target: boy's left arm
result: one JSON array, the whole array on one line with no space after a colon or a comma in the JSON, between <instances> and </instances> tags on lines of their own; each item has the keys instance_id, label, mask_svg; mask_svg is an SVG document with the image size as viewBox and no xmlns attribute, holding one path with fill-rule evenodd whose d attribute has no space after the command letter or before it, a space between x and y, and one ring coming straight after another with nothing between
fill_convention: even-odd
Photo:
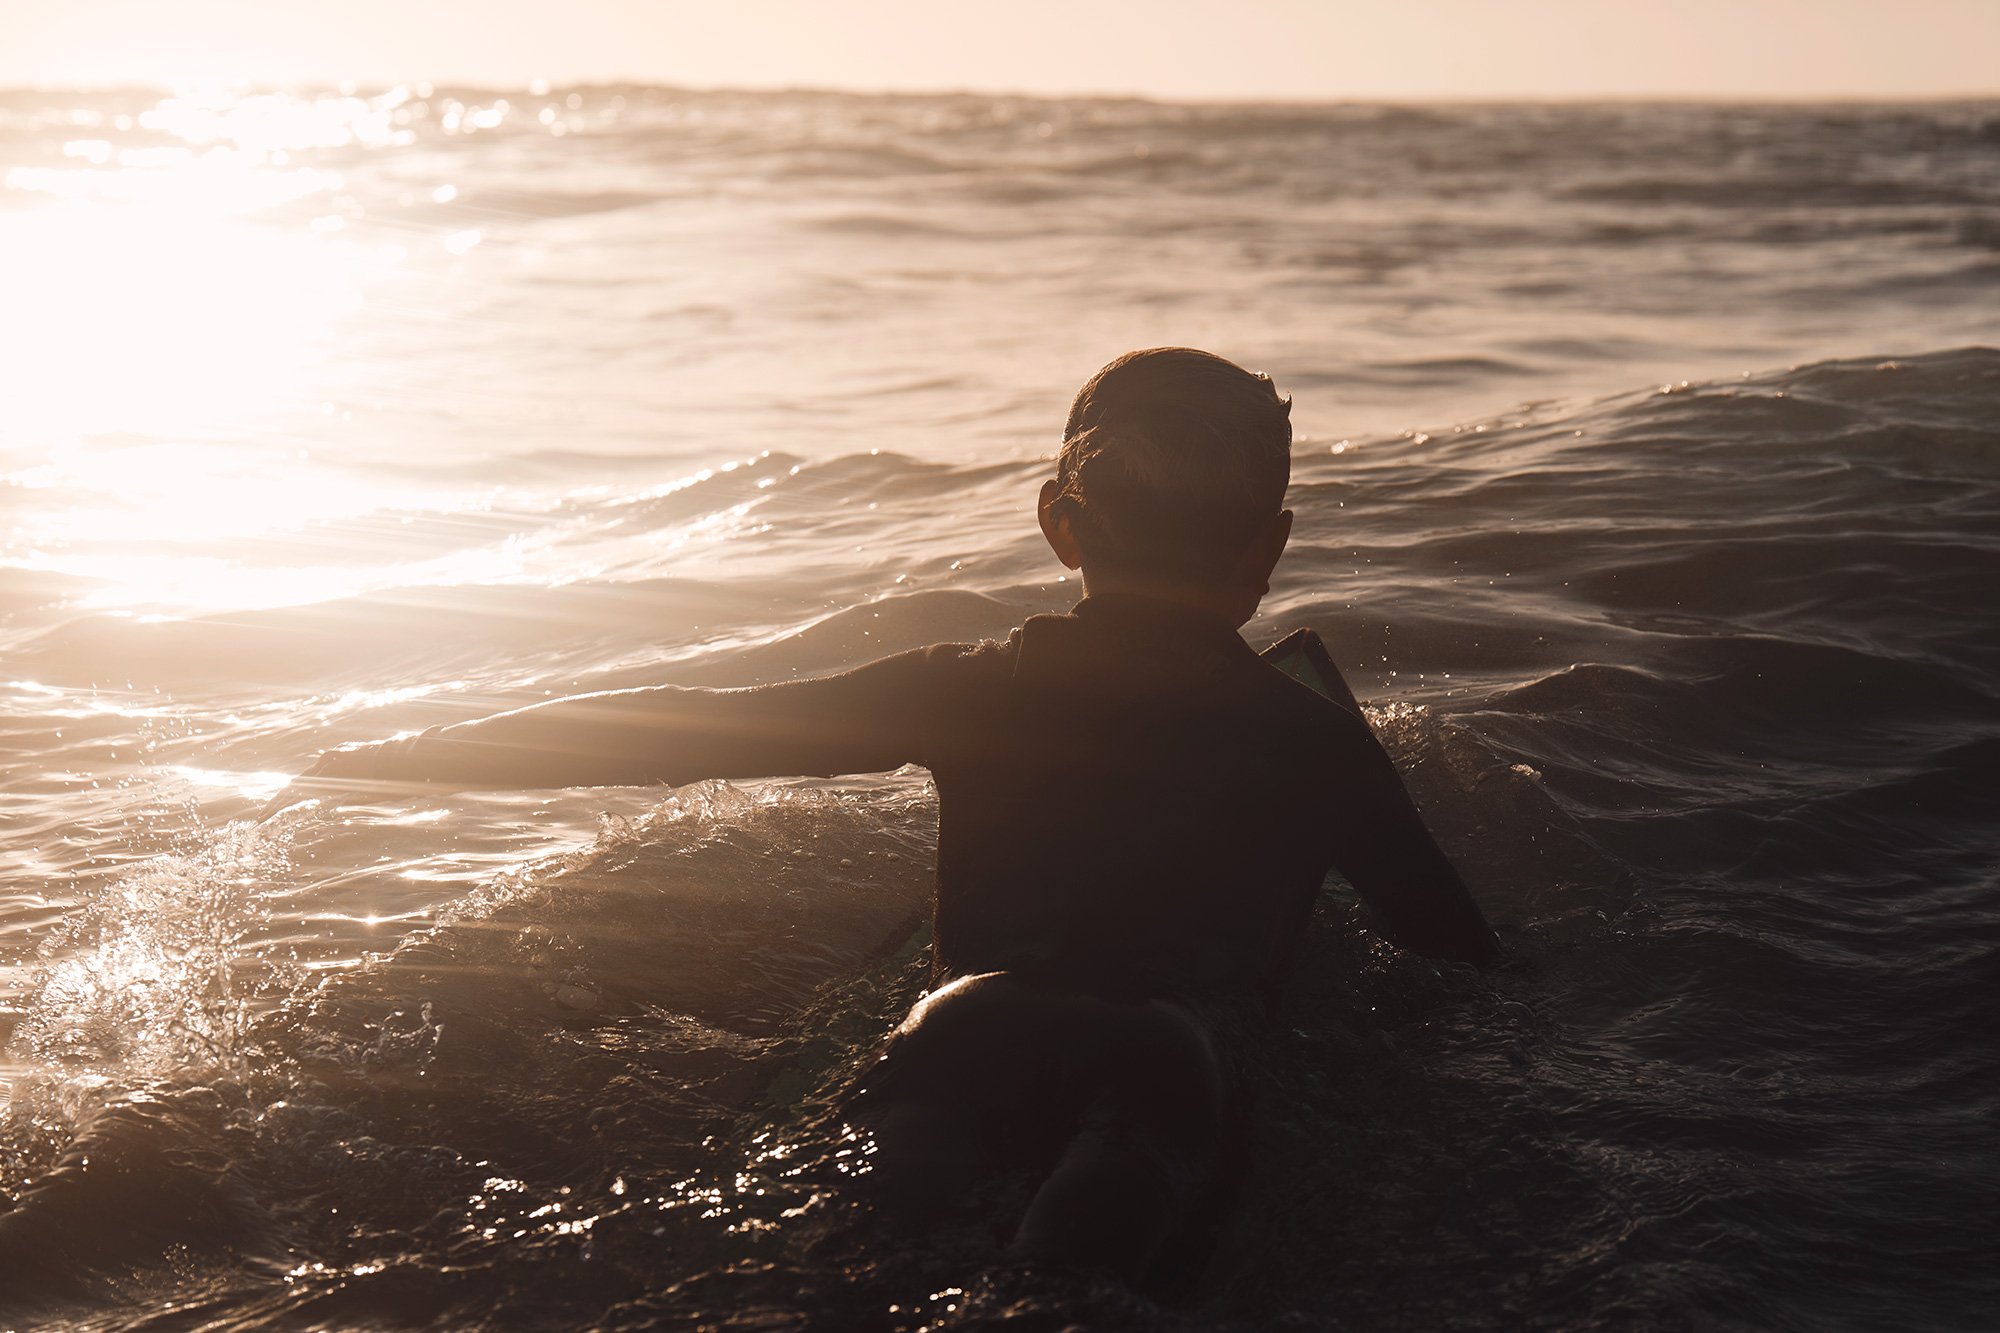
<instances>
[{"instance_id":1,"label":"boy's left arm","mask_svg":"<svg viewBox=\"0 0 2000 1333\"><path fill-rule=\"evenodd\" d=\"M1499 957L1499 941L1463 880L1430 833L1393 764L1364 719L1356 718L1363 736L1355 735L1346 772L1351 785L1337 803L1332 827L1335 865L1363 898L1393 944L1433 957L1484 965Z\"/></svg>"}]
</instances>

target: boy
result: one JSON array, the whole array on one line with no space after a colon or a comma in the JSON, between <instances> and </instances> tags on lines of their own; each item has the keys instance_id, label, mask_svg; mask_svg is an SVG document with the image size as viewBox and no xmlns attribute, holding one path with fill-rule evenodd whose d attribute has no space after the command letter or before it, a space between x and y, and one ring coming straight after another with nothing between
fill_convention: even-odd
<instances>
[{"instance_id":1,"label":"boy","mask_svg":"<svg viewBox=\"0 0 2000 1333\"><path fill-rule=\"evenodd\" d=\"M1236 633L1255 612L1289 536L1290 405L1266 378L1194 349L1160 348L1119 357L1082 387L1069 413L1056 476L1042 487L1037 516L1055 556L1083 574L1085 598L1069 615L1032 617L1003 644L947 644L901 653L836 676L732 691L663 687L578 696L320 758L304 782L433 781L463 786L618 785L929 767L940 801L932 992L906 1018L852 1103L878 1140L875 1181L891 1211L922 1219L950 1206L973 1179L999 1161L1030 1161L1047 1174L1017 1231L1015 1248L1029 1257L1103 1268L1139 1283L1154 1275L1220 1181L1235 1095L1221 1038L1276 994L1327 870L1344 873L1399 945L1478 964L1497 952L1491 929L1426 829L1364 719L1263 662Z\"/></svg>"}]
</instances>

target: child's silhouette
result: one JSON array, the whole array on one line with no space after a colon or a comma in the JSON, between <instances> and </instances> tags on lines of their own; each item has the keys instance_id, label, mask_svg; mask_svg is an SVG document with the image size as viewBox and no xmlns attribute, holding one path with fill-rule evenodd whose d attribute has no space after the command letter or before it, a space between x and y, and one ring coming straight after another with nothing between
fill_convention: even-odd
<instances>
[{"instance_id":1,"label":"child's silhouette","mask_svg":"<svg viewBox=\"0 0 2000 1333\"><path fill-rule=\"evenodd\" d=\"M940 798L933 991L906 1018L852 1106L877 1137L876 1178L891 1209L921 1219L949 1206L979 1173L1002 1161L1036 1160L1047 1176L1016 1233L1021 1253L1147 1280L1217 1182L1234 1095L1225 1033L1276 993L1326 872L1338 868L1398 945L1477 964L1495 955L1494 937L1361 715L1259 659L1236 632L1255 612L1288 537L1289 407L1267 378L1192 348L1135 351L1109 364L1082 388L1069 415L1056 476L1041 488L1039 524L1060 561L1083 574L1085 597L1069 614L1031 617L1003 643L943 644L895 655L836 676L732 691L663 687L578 696L322 757L299 785L415 781L491 787L637 784L929 767ZM1330 695L1351 700L1322 656Z\"/></svg>"}]
</instances>

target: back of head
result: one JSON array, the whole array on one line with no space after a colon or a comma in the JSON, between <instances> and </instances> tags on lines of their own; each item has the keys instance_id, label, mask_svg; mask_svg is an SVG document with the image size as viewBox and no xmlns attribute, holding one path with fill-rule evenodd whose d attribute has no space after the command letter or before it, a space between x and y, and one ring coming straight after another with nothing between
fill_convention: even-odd
<instances>
[{"instance_id":1,"label":"back of head","mask_svg":"<svg viewBox=\"0 0 2000 1333\"><path fill-rule=\"evenodd\" d=\"M1199 585L1223 583L1259 531L1281 509L1290 471L1290 400L1280 398L1271 380L1207 352L1186 348L1157 348L1128 353L1104 367L1081 388L1070 410L1060 456L1058 504L1064 507L1088 567L1129 576Z\"/></svg>"}]
</instances>

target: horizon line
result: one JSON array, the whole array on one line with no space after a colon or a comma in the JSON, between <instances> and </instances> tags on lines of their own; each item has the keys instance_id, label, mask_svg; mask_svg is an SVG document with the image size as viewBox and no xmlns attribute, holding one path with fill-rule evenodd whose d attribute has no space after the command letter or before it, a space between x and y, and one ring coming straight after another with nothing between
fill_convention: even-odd
<instances>
[{"instance_id":1,"label":"horizon line","mask_svg":"<svg viewBox=\"0 0 2000 1333\"><path fill-rule=\"evenodd\" d=\"M238 96L256 93L307 92L366 97L428 84L436 93L446 91L531 97L589 90L641 89L713 95L732 94L831 96L866 98L1010 98L1029 101L1119 101L1191 106L1496 105L1801 105L1914 104L2000 102L2000 86L1986 91L1908 92L1631 92L1358 94L1252 94L1182 95L1110 90L1056 92L990 88L863 88L805 84L699 84L620 77L560 82L535 78L523 82L472 80L244 79L200 78L168 83L141 81L0 83L0 96L25 93L39 95L132 93L167 96L220 90Z\"/></svg>"}]
</instances>

